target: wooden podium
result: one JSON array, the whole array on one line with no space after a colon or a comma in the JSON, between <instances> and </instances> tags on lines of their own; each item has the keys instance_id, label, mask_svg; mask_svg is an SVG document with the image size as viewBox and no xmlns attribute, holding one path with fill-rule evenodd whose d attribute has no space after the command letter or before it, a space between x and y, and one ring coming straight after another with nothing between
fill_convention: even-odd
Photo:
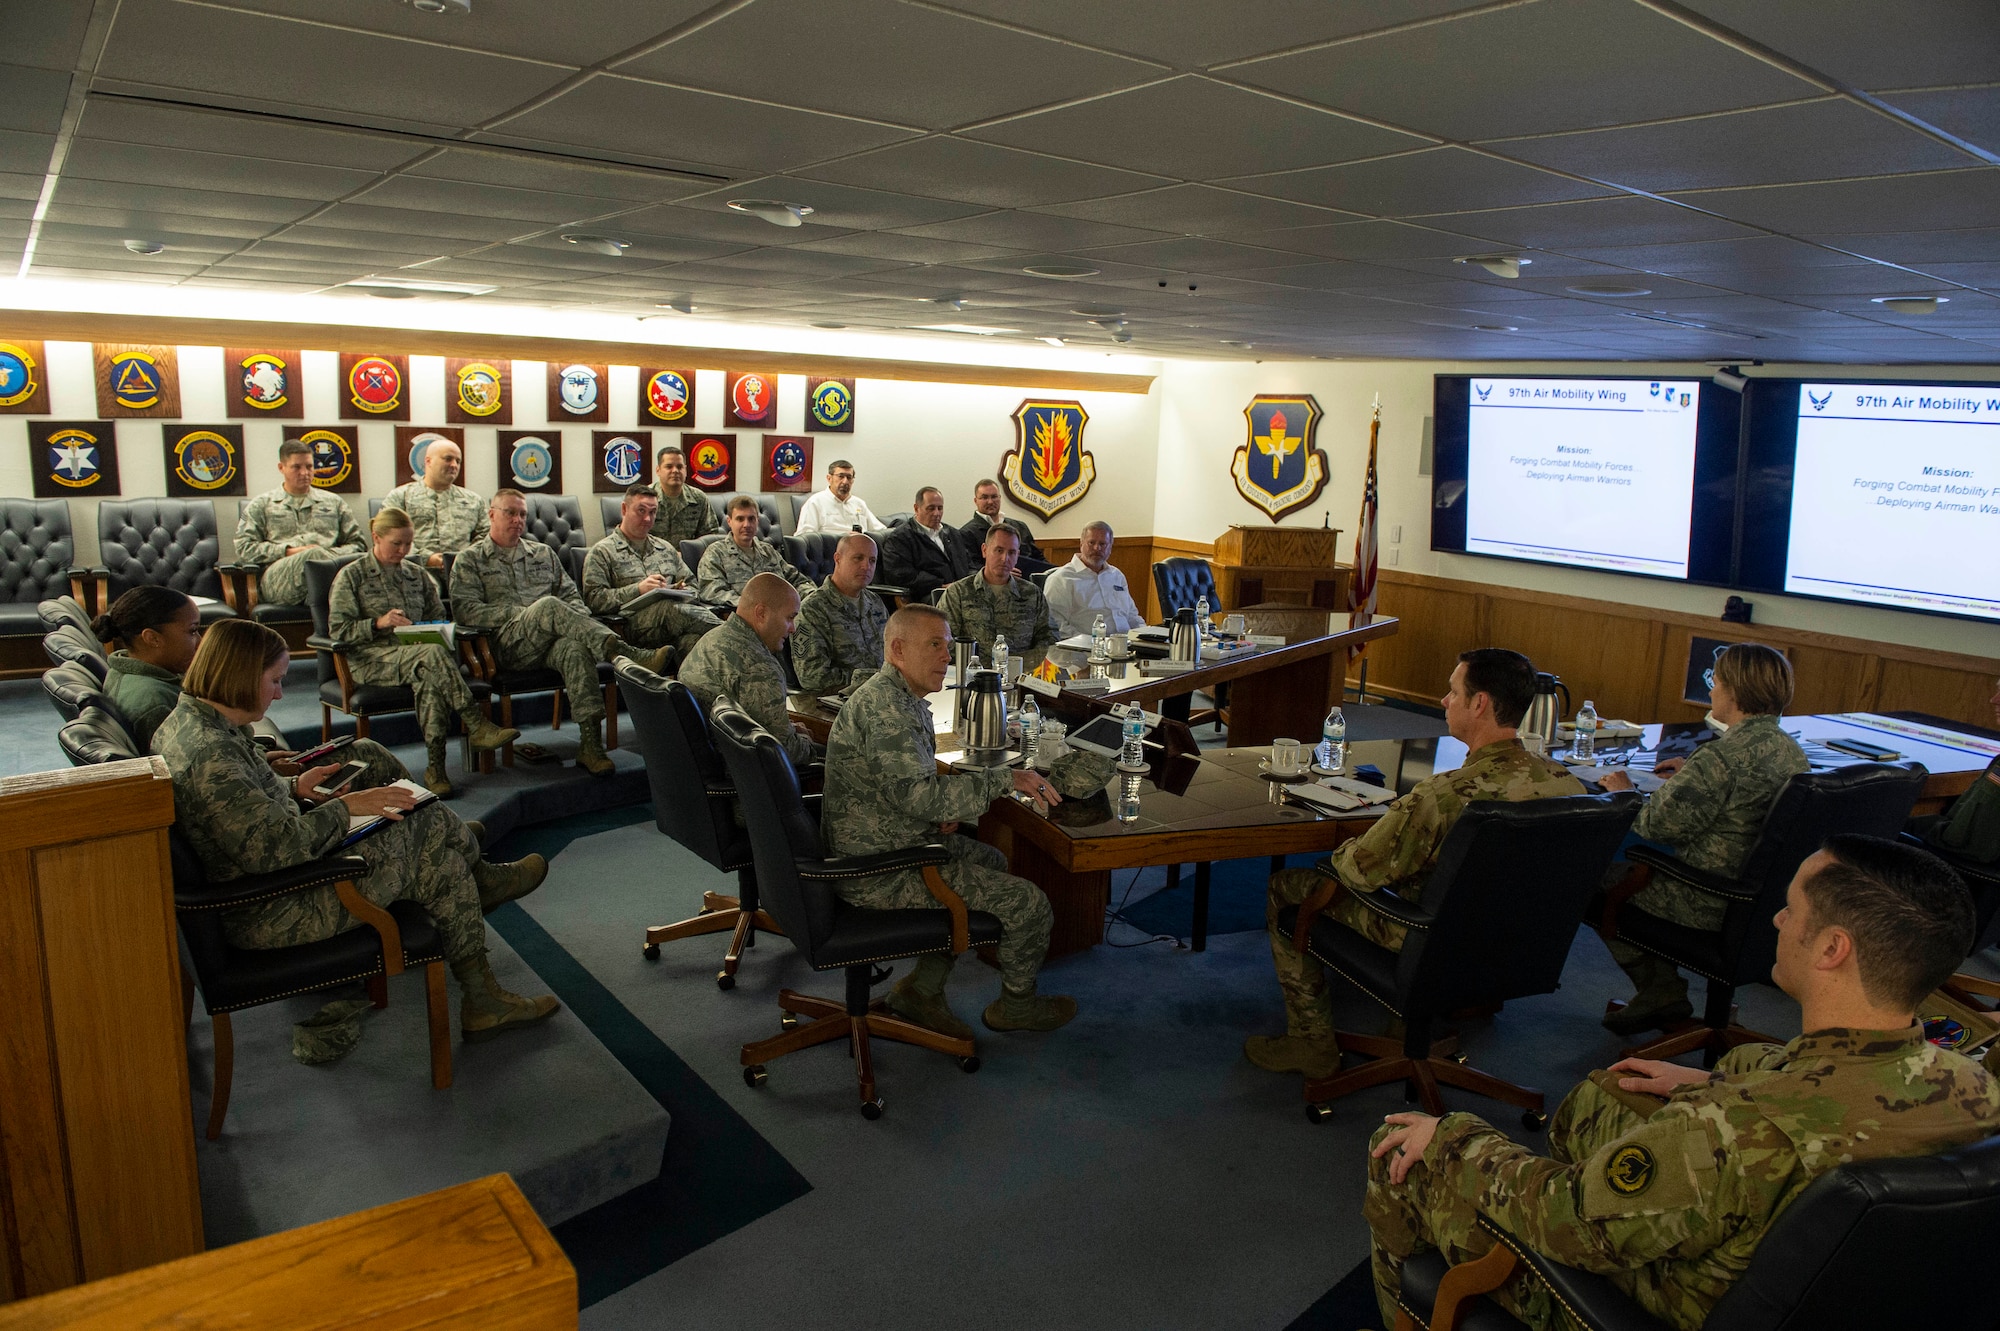
<instances>
[{"instance_id":1,"label":"wooden podium","mask_svg":"<svg viewBox=\"0 0 2000 1331\"><path fill-rule=\"evenodd\" d=\"M1220 610L1236 611L1262 605L1288 605L1330 611L1345 611L1350 568L1336 564L1336 549L1340 529L1231 526L1216 540L1211 564L1218 587Z\"/></svg>"},{"instance_id":2,"label":"wooden podium","mask_svg":"<svg viewBox=\"0 0 2000 1331\"><path fill-rule=\"evenodd\" d=\"M175 819L171 783L163 759L153 757L0 779L0 1154L0 1305L197 1253L203 1244L167 828Z\"/></svg>"}]
</instances>

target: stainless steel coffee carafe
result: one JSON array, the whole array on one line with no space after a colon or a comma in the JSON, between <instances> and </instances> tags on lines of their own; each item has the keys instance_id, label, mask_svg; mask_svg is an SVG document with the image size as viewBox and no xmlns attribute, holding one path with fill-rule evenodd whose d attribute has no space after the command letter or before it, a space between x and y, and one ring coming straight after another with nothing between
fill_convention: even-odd
<instances>
[{"instance_id":1,"label":"stainless steel coffee carafe","mask_svg":"<svg viewBox=\"0 0 2000 1331\"><path fill-rule=\"evenodd\" d=\"M1184 607L1175 614L1169 640L1169 660L1198 665L1201 658L1201 632L1193 609Z\"/></svg>"},{"instance_id":2,"label":"stainless steel coffee carafe","mask_svg":"<svg viewBox=\"0 0 2000 1331\"><path fill-rule=\"evenodd\" d=\"M1558 740L1560 720L1570 712L1570 694L1558 676L1544 672L1536 672L1534 696L1518 729L1519 736L1534 734L1542 736L1545 751L1555 749ZM1557 702L1558 691L1562 696L1561 706Z\"/></svg>"},{"instance_id":3,"label":"stainless steel coffee carafe","mask_svg":"<svg viewBox=\"0 0 2000 1331\"><path fill-rule=\"evenodd\" d=\"M991 670L974 671L970 685L960 691L965 701L965 720L959 736L969 759L975 762L992 760L1006 752L1008 746L1006 701L1000 674Z\"/></svg>"}]
</instances>

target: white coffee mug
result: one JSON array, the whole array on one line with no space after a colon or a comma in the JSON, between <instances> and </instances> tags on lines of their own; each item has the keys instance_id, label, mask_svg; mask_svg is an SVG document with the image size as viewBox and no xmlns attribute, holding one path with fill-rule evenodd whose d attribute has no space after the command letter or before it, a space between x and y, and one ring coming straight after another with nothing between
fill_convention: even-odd
<instances>
[{"instance_id":1,"label":"white coffee mug","mask_svg":"<svg viewBox=\"0 0 2000 1331\"><path fill-rule=\"evenodd\" d=\"M1279 738L1273 740L1271 748L1270 768L1274 775L1287 776L1299 773L1301 762L1301 744L1297 739Z\"/></svg>"},{"instance_id":2,"label":"white coffee mug","mask_svg":"<svg viewBox=\"0 0 2000 1331\"><path fill-rule=\"evenodd\" d=\"M1113 657L1122 657L1129 654L1128 635L1122 632L1109 635L1109 649Z\"/></svg>"},{"instance_id":3,"label":"white coffee mug","mask_svg":"<svg viewBox=\"0 0 2000 1331\"><path fill-rule=\"evenodd\" d=\"M1223 626L1223 632L1225 636L1240 637L1246 633L1246 620L1244 615L1240 613L1232 613L1224 617Z\"/></svg>"}]
</instances>

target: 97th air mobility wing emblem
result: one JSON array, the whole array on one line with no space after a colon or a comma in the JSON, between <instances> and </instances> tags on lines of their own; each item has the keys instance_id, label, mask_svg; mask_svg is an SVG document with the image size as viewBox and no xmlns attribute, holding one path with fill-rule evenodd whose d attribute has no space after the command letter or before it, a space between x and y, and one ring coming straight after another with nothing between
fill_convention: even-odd
<instances>
[{"instance_id":1,"label":"97th air mobility wing emblem","mask_svg":"<svg viewBox=\"0 0 2000 1331\"><path fill-rule=\"evenodd\" d=\"M1002 482L1015 501L1035 512L1044 521L1083 499L1095 481L1094 457L1083 449L1083 432L1089 416L1076 401L1023 400L1013 415L1016 439L1013 448L1003 457L1001 468Z\"/></svg>"},{"instance_id":2,"label":"97th air mobility wing emblem","mask_svg":"<svg viewBox=\"0 0 2000 1331\"><path fill-rule=\"evenodd\" d=\"M1326 455L1315 444L1317 424L1322 414L1313 396L1257 395L1245 410L1248 426L1246 443L1234 451L1230 472L1240 494L1274 521L1315 501L1329 479Z\"/></svg>"}]
</instances>

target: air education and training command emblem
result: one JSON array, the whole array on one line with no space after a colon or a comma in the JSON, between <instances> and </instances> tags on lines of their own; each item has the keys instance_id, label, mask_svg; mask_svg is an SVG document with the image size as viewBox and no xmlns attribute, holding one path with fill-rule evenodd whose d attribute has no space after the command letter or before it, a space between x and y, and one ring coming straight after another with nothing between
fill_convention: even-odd
<instances>
[{"instance_id":1,"label":"air education and training command emblem","mask_svg":"<svg viewBox=\"0 0 2000 1331\"><path fill-rule=\"evenodd\" d=\"M467 415L478 418L485 418L498 412L503 405L502 378L498 368L486 363L476 362L458 368L454 390L459 408Z\"/></svg>"},{"instance_id":2,"label":"air education and training command emblem","mask_svg":"<svg viewBox=\"0 0 2000 1331\"><path fill-rule=\"evenodd\" d=\"M356 360L349 373L347 386L352 403L359 410L378 415L396 410L399 406L403 387L402 378L395 365L383 357L369 356Z\"/></svg>"},{"instance_id":3,"label":"air education and training command emblem","mask_svg":"<svg viewBox=\"0 0 2000 1331\"><path fill-rule=\"evenodd\" d=\"M257 353L243 359L237 367L244 405L273 412L289 402L290 368L283 358L264 353Z\"/></svg>"},{"instance_id":4,"label":"air education and training command emblem","mask_svg":"<svg viewBox=\"0 0 2000 1331\"><path fill-rule=\"evenodd\" d=\"M216 491L229 485L237 474L239 462L235 445L221 434L206 430L196 430L184 435L176 444L173 452L175 477L190 488L200 491Z\"/></svg>"},{"instance_id":5,"label":"air education and training command emblem","mask_svg":"<svg viewBox=\"0 0 2000 1331\"><path fill-rule=\"evenodd\" d=\"M1287 396L1257 395L1245 409L1248 427L1246 443L1234 451L1230 472L1240 494L1276 522L1288 514L1312 504L1328 482L1329 470L1325 453L1314 443L1321 410L1310 395Z\"/></svg>"},{"instance_id":6,"label":"air education and training command emblem","mask_svg":"<svg viewBox=\"0 0 2000 1331\"><path fill-rule=\"evenodd\" d=\"M26 349L15 344L0 341L0 407L13 407L25 402L34 396L39 386L36 374L38 368L35 360Z\"/></svg>"},{"instance_id":7,"label":"air education and training command emblem","mask_svg":"<svg viewBox=\"0 0 2000 1331\"><path fill-rule=\"evenodd\" d=\"M113 397L118 407L134 411L150 409L160 403L163 389L163 371L158 361L152 354L141 352L123 352L111 357L108 379Z\"/></svg>"},{"instance_id":8,"label":"air education and training command emblem","mask_svg":"<svg viewBox=\"0 0 2000 1331\"><path fill-rule=\"evenodd\" d=\"M678 371L660 370L651 375L644 386L644 399L648 413L655 419L668 422L682 420L688 413L691 395L687 380Z\"/></svg>"},{"instance_id":9,"label":"air education and training command emblem","mask_svg":"<svg viewBox=\"0 0 2000 1331\"><path fill-rule=\"evenodd\" d=\"M1094 456L1082 449L1083 435L1088 417L1079 402L1024 400L1013 414L1016 438L1014 448L1002 458L1001 479L1012 498L1045 521L1084 498L1095 480Z\"/></svg>"}]
</instances>

